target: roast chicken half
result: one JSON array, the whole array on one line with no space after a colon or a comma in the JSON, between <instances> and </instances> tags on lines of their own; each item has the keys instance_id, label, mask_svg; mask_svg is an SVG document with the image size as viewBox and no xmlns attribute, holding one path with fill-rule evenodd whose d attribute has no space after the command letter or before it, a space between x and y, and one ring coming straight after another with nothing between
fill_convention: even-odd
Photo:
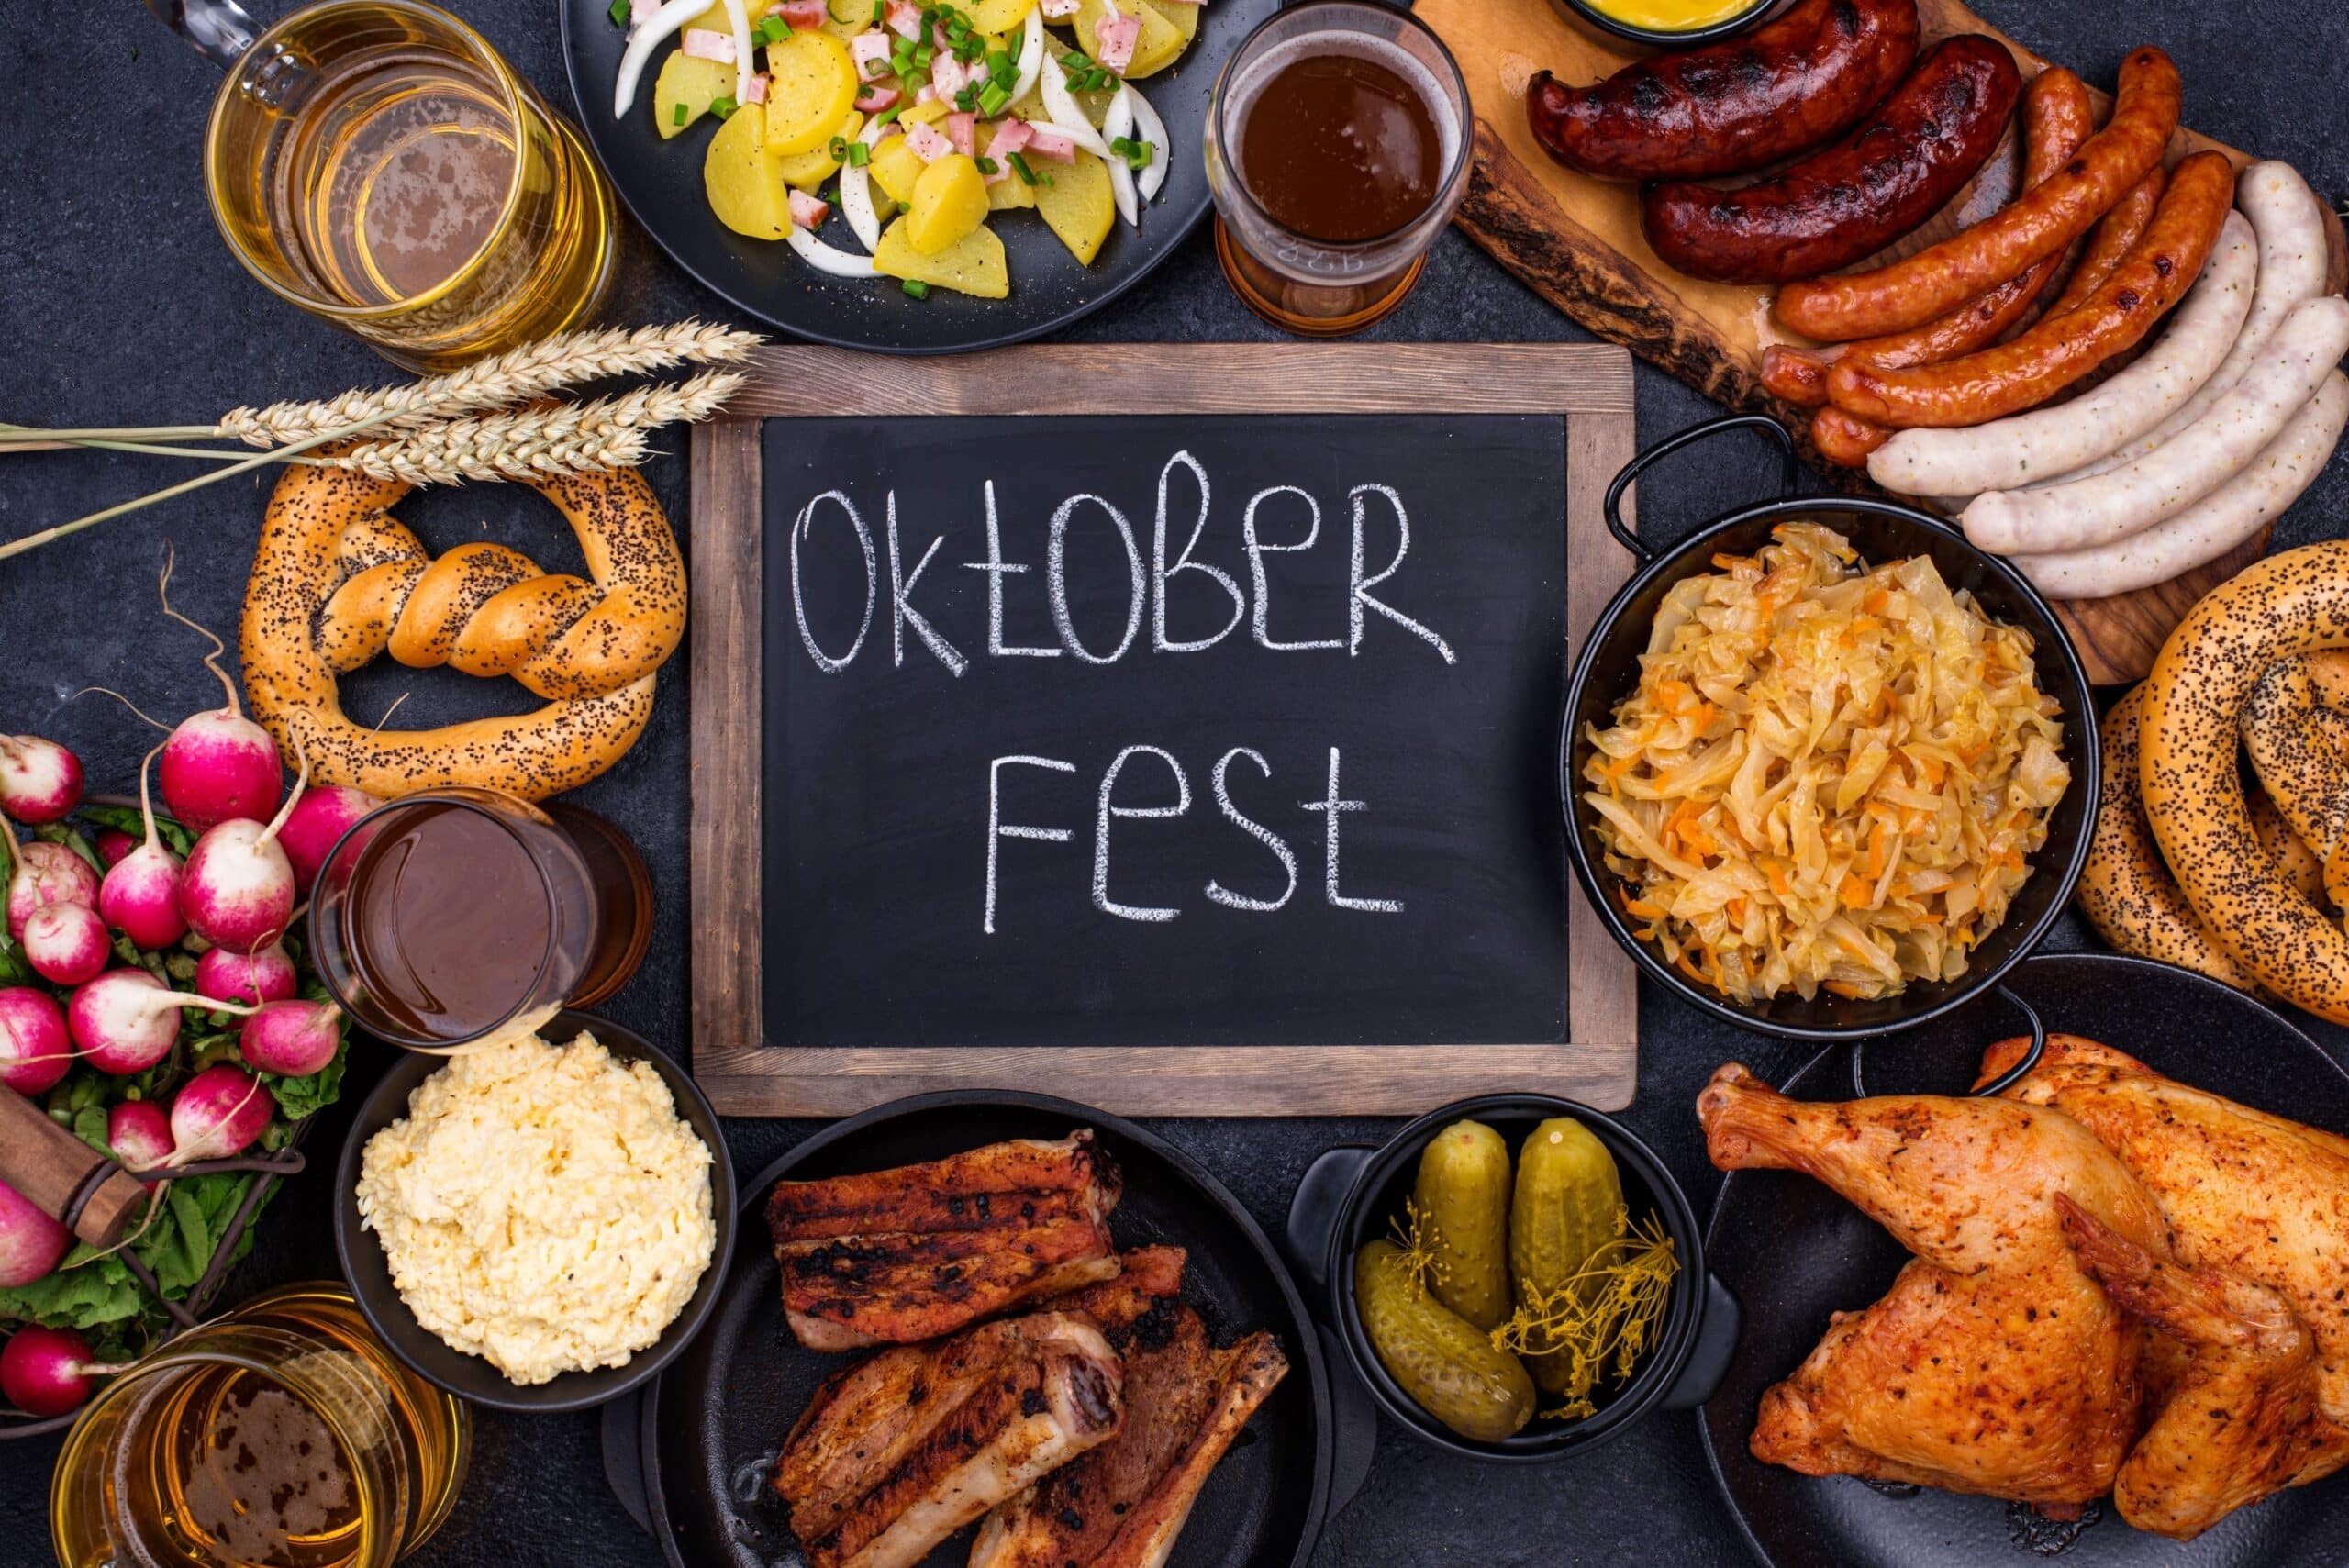
<instances>
[{"instance_id":1,"label":"roast chicken half","mask_svg":"<svg viewBox=\"0 0 2349 1568\"><path fill-rule=\"evenodd\" d=\"M2032 1073L1998 1099L1889 1095L1841 1103L1800 1103L1773 1092L1736 1063L1720 1069L1698 1101L1711 1158L1722 1169L1782 1168L1815 1176L1888 1229L1914 1255L1884 1298L1864 1311L1835 1314L1825 1337L1793 1375L1765 1393L1750 1446L1756 1457L1806 1473L1905 1481L2032 1503L2052 1517L2068 1517L2110 1489L2119 1515L2134 1528L2184 1540L2281 1488L2320 1479L2349 1459L2349 1142L2175 1082L2110 1047L2059 1034ZM2009 1040L1985 1053L1986 1084L2019 1062L2029 1042Z\"/></svg>"}]
</instances>

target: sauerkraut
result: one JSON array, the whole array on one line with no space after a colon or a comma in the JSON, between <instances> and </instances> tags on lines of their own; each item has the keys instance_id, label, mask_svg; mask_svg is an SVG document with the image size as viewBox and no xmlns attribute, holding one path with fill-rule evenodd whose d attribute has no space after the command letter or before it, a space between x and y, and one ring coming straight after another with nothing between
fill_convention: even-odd
<instances>
[{"instance_id":1,"label":"sauerkraut","mask_svg":"<svg viewBox=\"0 0 2349 1568\"><path fill-rule=\"evenodd\" d=\"M1656 614L1637 688L1618 706L1610 728L1590 728L1586 795L1619 904L1642 939L1695 984L1744 1003L1792 993L1877 998L1900 992L1911 979L1953 980L1966 971L1970 951L2004 917L2069 782L2059 706L2035 685L2031 636L1988 617L1967 594L1953 594L1926 556L1867 569L1844 538L1817 523L1781 524L1756 557L1715 556L1716 572L1675 584Z\"/></svg>"}]
</instances>

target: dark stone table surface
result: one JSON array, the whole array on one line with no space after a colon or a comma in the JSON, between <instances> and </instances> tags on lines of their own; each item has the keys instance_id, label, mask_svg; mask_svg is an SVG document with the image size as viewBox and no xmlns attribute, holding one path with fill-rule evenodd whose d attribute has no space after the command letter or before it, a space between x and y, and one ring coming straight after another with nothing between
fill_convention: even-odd
<instances>
[{"instance_id":1,"label":"dark stone table surface","mask_svg":"<svg viewBox=\"0 0 2349 1568\"><path fill-rule=\"evenodd\" d=\"M386 366L362 345L271 297L231 261L206 209L198 145L217 73L128 0L0 10L0 419L61 426L194 422L240 404L325 395L386 379ZM78 749L100 788L129 785L148 736L106 698L72 694L106 684L170 719L217 700L194 638L156 613L153 583L167 540L178 550L177 603L218 628L233 626L264 493L260 482L232 481L0 565L0 731L47 733ZM1580 1460L1542 1468L1488 1468L1434 1454L1388 1427L1364 1496L1329 1528L1315 1562L1328 1568L1419 1564L1739 1564L1747 1553L1707 1471L1692 1417L1665 1417ZM2291 161L2333 199L2349 192L2349 143L2339 72L2349 53L2349 9L2311 0L2151 0L2128 7L2081 1L1976 0L1987 16L2028 44L2105 85L2130 46L2158 43L2185 68L2188 122L2232 144ZM621 1565L660 1561L604 1485L594 1416L524 1419L484 1414L471 1477L455 1517L417 1563ZM577 798L624 823L655 868L659 931L644 971L607 1009L622 1023L683 1050L687 1018L686 706L681 676L666 685L643 742ZM1696 1135L1689 1106L1709 1070L1733 1057L1783 1077L1807 1052L1710 1021L1651 988L1643 994L1640 1093L1627 1120L1665 1156L1702 1213L1718 1185ZM1446 234L1415 297L1375 333L1388 340L1578 341L1584 335L1457 235ZM1299 1173L1327 1144L1379 1136L1375 1121L1253 1120L1155 1124L1217 1173L1275 1232ZM1260 340L1269 334L1223 286L1203 230L1149 282L1068 334L1075 340ZM16 537L182 477L161 461L92 452L0 457L0 540ZM283 1195L231 1292L334 1272L323 1174L315 1171ZM1753 498L1768 472L1756 454L1722 450L1664 468L1642 486L1647 526L1673 531ZM632 323L731 316L628 228L607 318ZM546 0L450 0L556 104L569 110L552 9ZM0 1450L0 1568L44 1564L50 1439ZM351 711L370 714L412 688L401 722L437 722L518 695L436 671L427 679L384 664L352 684ZM485 527L504 538L518 496L489 485L420 495L402 514L441 548ZM2282 545L2349 534L2349 460L2339 460L2278 528ZM1640 432L1653 440L1714 411L1697 395L1642 365L1637 375ZM814 1129L812 1123L739 1121L727 1132L746 1178ZM686 464L668 454L647 470L674 517L685 515ZM331 1116L311 1147L330 1161L342 1128ZM2068 919L2057 945L2093 941ZM2349 1034L2310 1025L2339 1053Z\"/></svg>"}]
</instances>

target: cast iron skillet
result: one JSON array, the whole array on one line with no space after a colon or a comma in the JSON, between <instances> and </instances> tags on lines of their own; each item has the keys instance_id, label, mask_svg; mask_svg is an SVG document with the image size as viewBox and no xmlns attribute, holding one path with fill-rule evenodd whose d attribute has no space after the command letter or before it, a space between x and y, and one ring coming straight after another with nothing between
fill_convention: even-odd
<instances>
[{"instance_id":1,"label":"cast iron skillet","mask_svg":"<svg viewBox=\"0 0 2349 1568\"><path fill-rule=\"evenodd\" d=\"M795 1149L742 1188L741 1242L730 1259L712 1325L645 1393L639 1460L650 1527L674 1568L757 1568L795 1557L785 1509L767 1485L777 1451L821 1378L853 1357L802 1351L785 1326L779 1281L761 1212L775 1181L858 1173L934 1159L1009 1138L1057 1138L1088 1126L1124 1171L1125 1194L1110 1222L1121 1249L1163 1242L1187 1249L1185 1299L1200 1311L1217 1344L1260 1327L1276 1333L1291 1368L1203 1487L1174 1550L1170 1568L1302 1568L1330 1510L1335 1437L1324 1353L1296 1289L1249 1214L1213 1176L1185 1154L1132 1124L1071 1102L1013 1091L915 1095L839 1122ZM971 1541L964 1530L930 1555L932 1568L962 1568ZM631 1480L621 1466L614 1486L629 1502Z\"/></svg>"},{"instance_id":2,"label":"cast iron skillet","mask_svg":"<svg viewBox=\"0 0 2349 1568\"><path fill-rule=\"evenodd\" d=\"M1744 1337L1721 1388L1700 1413L1700 1431L1713 1472L1756 1557L1776 1568L1995 1568L2033 1562L2022 1532L2035 1526L2044 1547L2065 1535L1997 1500L1933 1492L1892 1496L1848 1477L1812 1479L1753 1460L1745 1446L1765 1389L1790 1373L1823 1334L1831 1311L1858 1309L1879 1298L1909 1255L1886 1232L1821 1184L1788 1172L1733 1173L1717 1200L1706 1240L1714 1270L1744 1305ZM2056 1031L2087 1035L2135 1055L2163 1073L2252 1106L2336 1131L2349 1129L2349 1076L2301 1031L2247 996L2186 970L2112 954L2065 954L2033 957L2009 974L2005 985ZM2349 1483L2337 1476L2243 1509L2195 1541L2182 1545L2131 1529L2107 1506L2061 1557L2067 1568L2113 1564L2243 1568L2333 1568L2349 1560ZM1871 1093L1965 1093L1986 1045L2023 1031L2019 1011L1992 996L1947 1016L1932 1026L1866 1046L1865 1087ZM1786 1092L1804 1100L1852 1097L1854 1050L1837 1045L1820 1052L1789 1079Z\"/></svg>"},{"instance_id":3,"label":"cast iron skillet","mask_svg":"<svg viewBox=\"0 0 2349 1568\"><path fill-rule=\"evenodd\" d=\"M1025 341L1060 328L1110 303L1167 259L1205 216L1211 205L1202 152L1209 92L1227 56L1256 25L1279 8L1280 0L1214 0L1203 7L1198 34L1175 65L1136 83L1165 122L1173 149L1166 183L1135 228L1119 220L1089 268L1079 264L1036 214L1009 214L991 226L1004 242L1011 280L1009 298L986 301L937 289L921 302L906 297L892 280L834 279L805 264L782 243L749 239L724 228L705 201L702 163L716 121L710 116L665 142L652 127L651 92L664 50L655 51L625 122L612 117L613 89L627 34L609 19L607 0L562 0L557 8L576 120L628 210L681 268L735 306L800 338L846 348L909 354L968 351ZM857 242L836 219L822 234L827 242L854 250ZM834 0L844 7L871 0ZM1074 38L1064 25L1053 36Z\"/></svg>"},{"instance_id":4,"label":"cast iron skillet","mask_svg":"<svg viewBox=\"0 0 2349 1568\"><path fill-rule=\"evenodd\" d=\"M1611 934L1650 977L1692 1006L1735 1025L1779 1036L1822 1040L1849 1039L1920 1024L1965 1003L2032 950L2061 914L2086 863L2100 780L2094 704L2087 673L2045 600L2005 562L1976 548L1946 523L1912 508L1878 498L1794 495L1798 468L1790 437L1766 415L1724 417L1684 430L1642 453L1615 477L1605 503L1609 528L1639 562L1639 570L1606 607L1575 662L1561 728L1559 784L1569 855L1585 894ZM1712 571L1716 553L1752 554L1766 542L1775 526L1796 519L1820 522L1846 537L1868 565L1928 554L1951 591L1969 590L1988 614L2032 635L2039 688L2060 704L2072 783L2052 816L2045 842L2031 859L2034 872L2013 899L2006 917L1975 951L1969 971L1956 981L1910 984L1896 996L1874 1000L1787 995L1746 1006L1693 984L1633 933L1616 903L1591 813L1580 804L1590 728L1607 728L1616 705L1635 687L1653 617L1669 590L1686 577ZM1781 450L1781 497L1716 518L1662 553L1642 543L1620 516L1619 502L1635 476L1654 462L1698 440L1734 428L1753 428L1770 436Z\"/></svg>"}]
</instances>

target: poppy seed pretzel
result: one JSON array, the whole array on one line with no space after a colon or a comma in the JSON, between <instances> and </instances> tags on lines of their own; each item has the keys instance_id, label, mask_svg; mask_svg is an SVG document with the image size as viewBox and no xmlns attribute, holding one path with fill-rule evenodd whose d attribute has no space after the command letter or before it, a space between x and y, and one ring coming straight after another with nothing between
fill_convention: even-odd
<instances>
[{"instance_id":1,"label":"poppy seed pretzel","mask_svg":"<svg viewBox=\"0 0 2349 1568\"><path fill-rule=\"evenodd\" d=\"M315 779L356 786L387 797L450 784L492 787L534 800L576 786L608 768L633 743L650 715L655 672L680 644L685 617L686 579L674 535L651 489L633 469L528 482L562 513L581 545L588 577L546 573L520 552L487 542L468 543L436 558L388 512L409 486L329 469L290 468L273 495L247 592L240 650L254 715L285 748L308 757ZM446 664L468 674L509 674L551 703L535 713L403 733L362 728L340 712L335 681L384 651L412 668Z\"/></svg>"}]
</instances>

